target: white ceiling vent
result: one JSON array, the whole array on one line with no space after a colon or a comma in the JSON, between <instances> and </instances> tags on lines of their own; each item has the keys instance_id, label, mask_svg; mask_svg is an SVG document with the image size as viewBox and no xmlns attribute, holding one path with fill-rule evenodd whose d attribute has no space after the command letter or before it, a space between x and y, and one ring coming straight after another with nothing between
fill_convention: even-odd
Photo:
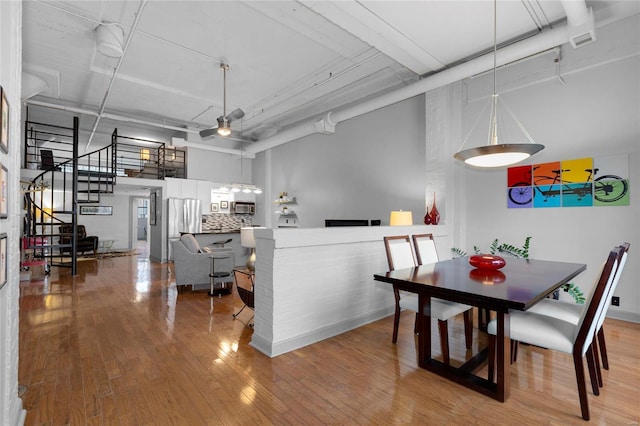
<instances>
[{"instance_id":1,"label":"white ceiling vent","mask_svg":"<svg viewBox=\"0 0 640 426\"><path fill-rule=\"evenodd\" d=\"M596 41L593 9L587 8L584 2L578 1L563 0L562 4L567 14L568 24L568 39L570 44L575 48L581 47Z\"/></svg>"}]
</instances>

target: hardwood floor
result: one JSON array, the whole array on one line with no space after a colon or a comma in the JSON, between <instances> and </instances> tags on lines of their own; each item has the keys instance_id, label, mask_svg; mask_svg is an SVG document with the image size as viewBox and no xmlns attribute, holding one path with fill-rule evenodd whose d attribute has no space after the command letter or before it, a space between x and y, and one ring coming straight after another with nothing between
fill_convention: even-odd
<instances>
[{"instance_id":1,"label":"hardwood floor","mask_svg":"<svg viewBox=\"0 0 640 426\"><path fill-rule=\"evenodd\" d=\"M450 382L417 367L412 315L402 314L398 344L391 344L392 316L344 334L272 359L254 350L249 344L253 331L242 323L250 320L252 312L246 309L235 321L231 315L243 305L237 294L212 299L204 292L177 292L172 279L171 264L163 265L135 256L79 262L79 275L71 278L68 270L54 268L48 279L21 283L19 383L28 387L22 398L27 414L26 425L208 425L265 424L582 424L571 356L523 346L512 369L511 398L503 404ZM604 386L599 397L589 394L591 424L637 425L640 420L638 405L640 398L640 325L607 319L605 326L611 369L604 372ZM462 318L450 323L451 361L465 357ZM474 329L474 350L485 345L485 336ZM438 348L437 333L434 328L434 348Z\"/></svg>"}]
</instances>

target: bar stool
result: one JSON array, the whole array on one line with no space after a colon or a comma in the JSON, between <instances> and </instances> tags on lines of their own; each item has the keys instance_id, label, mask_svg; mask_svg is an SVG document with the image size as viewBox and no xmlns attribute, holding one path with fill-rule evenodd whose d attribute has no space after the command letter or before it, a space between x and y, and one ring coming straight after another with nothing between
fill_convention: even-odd
<instances>
[{"instance_id":1,"label":"bar stool","mask_svg":"<svg viewBox=\"0 0 640 426\"><path fill-rule=\"evenodd\" d=\"M232 249L212 252L210 257L211 261L211 266L209 275L210 281L210 292L208 293L211 297L216 296L220 297L224 294L229 294L231 291L231 287L233 284L233 280L232 276L235 263L235 256ZM216 284L220 284L219 288L216 288ZM231 286L227 285L231 282Z\"/></svg>"}]
</instances>

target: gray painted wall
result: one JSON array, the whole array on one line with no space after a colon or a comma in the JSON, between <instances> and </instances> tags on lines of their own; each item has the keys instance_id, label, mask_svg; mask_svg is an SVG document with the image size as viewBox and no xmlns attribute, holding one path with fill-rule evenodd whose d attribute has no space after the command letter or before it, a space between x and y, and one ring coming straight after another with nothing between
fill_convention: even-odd
<instances>
[{"instance_id":1,"label":"gray painted wall","mask_svg":"<svg viewBox=\"0 0 640 426\"><path fill-rule=\"evenodd\" d=\"M123 249L132 248L129 235L130 227L124 225L129 223L131 210L129 196L128 194L101 194L100 206L113 206L113 215L78 215L78 223L84 225L88 235L98 236L99 241L110 240L115 240L113 248Z\"/></svg>"},{"instance_id":2,"label":"gray painted wall","mask_svg":"<svg viewBox=\"0 0 640 426\"><path fill-rule=\"evenodd\" d=\"M243 158L242 168L241 169L240 157L236 155L226 154L189 147L187 157L188 164L187 169L187 175L189 179L202 180L206 180L219 183L251 183L252 172L251 159Z\"/></svg>"},{"instance_id":3,"label":"gray painted wall","mask_svg":"<svg viewBox=\"0 0 640 426\"><path fill-rule=\"evenodd\" d=\"M270 191L265 191L266 205L261 209L270 215L264 218L265 224L270 220L277 226L276 208L271 204L282 190L297 198L298 206L291 206L298 214L300 228L324 227L324 219L381 219L383 224L388 224L390 210L407 210L413 212L414 223L421 223L424 214L425 136L424 123L425 119L424 98L420 96L339 124L334 135L312 135L272 149L270 154L259 154L254 162L254 179L258 185L269 187Z\"/></svg>"}]
</instances>

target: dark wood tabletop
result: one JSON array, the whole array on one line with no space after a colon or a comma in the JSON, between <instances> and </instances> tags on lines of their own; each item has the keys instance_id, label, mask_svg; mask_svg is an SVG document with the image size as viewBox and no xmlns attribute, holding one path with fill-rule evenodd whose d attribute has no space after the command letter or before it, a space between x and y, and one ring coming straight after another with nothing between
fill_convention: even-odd
<instances>
[{"instance_id":1,"label":"dark wood tabletop","mask_svg":"<svg viewBox=\"0 0 640 426\"><path fill-rule=\"evenodd\" d=\"M498 270L482 270L474 268L470 265L467 258L457 258L412 268L402 269L373 275L375 280L398 285L400 289L418 293L428 293L430 296L476 306L486 307L492 310L514 309L525 310L585 270L587 265L582 264L529 259L507 258L505 266Z\"/></svg>"}]
</instances>

